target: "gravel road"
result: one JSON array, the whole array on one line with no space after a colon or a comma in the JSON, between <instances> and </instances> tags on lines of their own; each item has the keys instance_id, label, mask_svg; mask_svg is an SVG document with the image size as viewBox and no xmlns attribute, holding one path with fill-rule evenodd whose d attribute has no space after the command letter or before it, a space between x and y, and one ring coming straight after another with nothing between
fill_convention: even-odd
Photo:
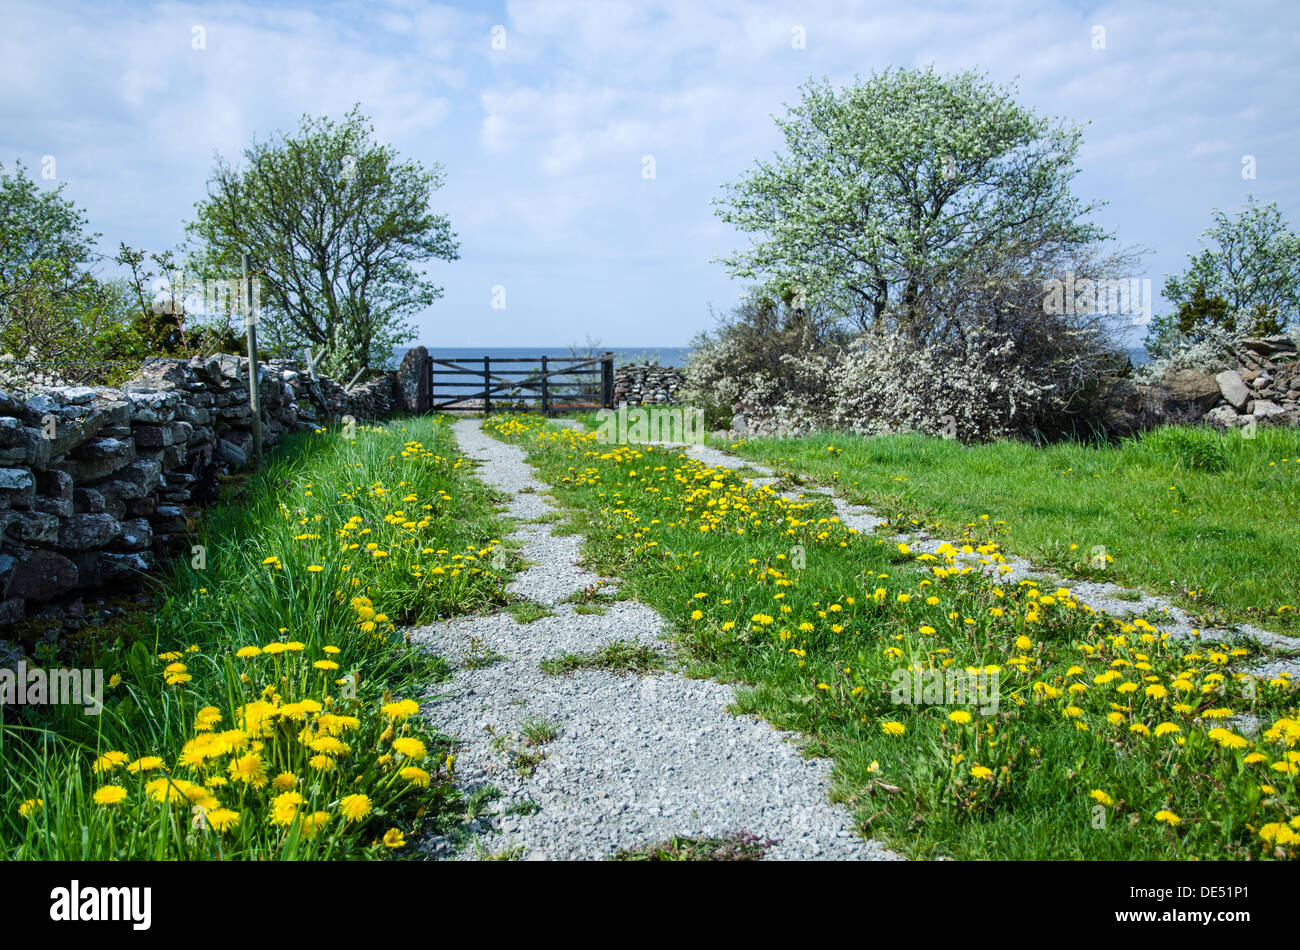
<instances>
[{"instance_id":1,"label":"gravel road","mask_svg":"<svg viewBox=\"0 0 1300 950\"><path fill-rule=\"evenodd\" d=\"M486 436L478 419L464 419L452 426L464 455L480 460L479 478L510 496L507 514L523 523L513 534L530 566L515 577L508 591L551 607L555 614L520 625L508 613L458 619L412 630L412 640L444 657L455 667L454 677L424 698L421 709L431 722L463 743L457 754L457 781L466 795L489 786L499 794L476 825L474 842L459 846L439 837L422 843L430 856L466 858L508 852L526 859L598 859L677 836L713 838L742 832L770 842L765 859L898 860L897 855L858 834L848 810L828 801L830 761L801 757L792 737L753 717L732 715L733 687L713 681L687 678L673 671L624 676L604 669L549 676L538 669L542 660L568 653L588 653L620 641L649 646L673 662L660 617L645 605L616 600L603 615L578 613L565 599L592 583L616 590L617 579L600 578L580 566L580 537L552 535L549 525L534 522L554 510L520 448ZM553 739L531 746L524 736L543 720L556 732ZM531 768L518 768L520 759L540 756Z\"/></svg>"}]
</instances>

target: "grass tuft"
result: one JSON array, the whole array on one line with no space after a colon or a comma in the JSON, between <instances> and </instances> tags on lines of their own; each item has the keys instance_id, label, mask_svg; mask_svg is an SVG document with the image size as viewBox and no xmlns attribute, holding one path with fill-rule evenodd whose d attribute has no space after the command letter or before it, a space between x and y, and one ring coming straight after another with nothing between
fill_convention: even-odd
<instances>
[{"instance_id":1,"label":"grass tuft","mask_svg":"<svg viewBox=\"0 0 1300 950\"><path fill-rule=\"evenodd\" d=\"M664 842L624 851L612 857L613 861L754 861L763 859L766 849L776 842L762 840L746 833L736 833L727 836L708 838L674 837Z\"/></svg>"},{"instance_id":2,"label":"grass tuft","mask_svg":"<svg viewBox=\"0 0 1300 950\"><path fill-rule=\"evenodd\" d=\"M601 669L621 674L645 674L663 669L665 662L663 654L641 643L619 641L594 652L585 654L574 654L568 653L541 661L539 667L542 672L553 675L562 675L582 670Z\"/></svg>"}]
</instances>

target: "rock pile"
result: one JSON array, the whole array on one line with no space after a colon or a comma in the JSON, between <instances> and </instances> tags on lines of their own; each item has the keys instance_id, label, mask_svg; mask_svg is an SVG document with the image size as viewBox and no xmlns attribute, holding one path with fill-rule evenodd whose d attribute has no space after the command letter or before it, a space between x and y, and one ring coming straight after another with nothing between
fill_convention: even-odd
<instances>
[{"instance_id":1,"label":"rock pile","mask_svg":"<svg viewBox=\"0 0 1300 950\"><path fill-rule=\"evenodd\" d=\"M38 613L55 619L80 610L80 596L102 586L133 580L164 558L187 548L187 537L202 506L215 500L219 478L247 466L253 441L248 359L229 355L185 360L156 358L145 362L138 376L119 387L44 387L24 395L0 391L0 626ZM264 447L271 448L288 432L312 428L350 414L359 420L383 418L399 406L392 373L346 390L333 380L312 375L299 363L276 361L256 366Z\"/></svg>"},{"instance_id":2,"label":"rock pile","mask_svg":"<svg viewBox=\"0 0 1300 950\"><path fill-rule=\"evenodd\" d=\"M1300 425L1300 355L1294 342L1284 336L1241 340L1236 350L1238 369L1221 372L1214 377L1221 396L1220 403L1206 414L1206 421L1218 427L1242 427L1254 422Z\"/></svg>"},{"instance_id":3,"label":"rock pile","mask_svg":"<svg viewBox=\"0 0 1300 950\"><path fill-rule=\"evenodd\" d=\"M650 364L628 364L616 368L614 376L614 406L628 405L672 404L683 383L682 375L674 368Z\"/></svg>"},{"instance_id":4,"label":"rock pile","mask_svg":"<svg viewBox=\"0 0 1300 950\"><path fill-rule=\"evenodd\" d=\"M1231 349L1237 368L1210 375L1191 368L1168 372L1156 383L1142 383L1122 378L1106 379L1098 404L1097 416L1110 431L1121 434L1132 433L1161 423L1202 421L1220 428L1244 427L1253 423L1300 426L1300 355L1294 342L1284 335L1240 340Z\"/></svg>"}]
</instances>

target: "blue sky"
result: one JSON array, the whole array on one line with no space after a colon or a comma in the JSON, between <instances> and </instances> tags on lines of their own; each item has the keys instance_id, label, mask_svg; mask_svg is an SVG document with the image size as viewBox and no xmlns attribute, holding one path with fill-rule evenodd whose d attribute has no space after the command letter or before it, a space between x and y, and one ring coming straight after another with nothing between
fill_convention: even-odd
<instances>
[{"instance_id":1,"label":"blue sky","mask_svg":"<svg viewBox=\"0 0 1300 950\"><path fill-rule=\"evenodd\" d=\"M417 319L421 342L445 346L559 346L591 337L613 346L683 346L745 290L712 260L744 240L711 213L720 185L780 146L772 119L809 75L842 83L884 67L934 64L943 73L976 66L998 83L1017 81L1020 101L1044 113L1088 122L1075 193L1109 203L1094 216L1125 244L1147 246L1146 273L1158 294L1165 273L1181 269L1217 206L1236 210L1250 193L1279 204L1294 228L1300 225L1300 139L1296 100L1300 84L1300 3L849 2L740 0L611 0L486 3L79 3L5 0L0 28L0 161L22 160L38 173L48 155L68 195L86 208L107 252L122 241L151 250L174 247L218 153L235 158L252 137L295 127L302 112L340 116L356 101L373 118L379 135L405 155L446 165L447 186L433 198L460 238L462 259L430 268L446 296ZM492 288L506 288L506 309L492 309ZM1255 156L1255 179L1241 177L1245 155ZM642 178L643 157L654 156L655 178ZM505 49L493 49L494 27L504 27ZM1105 27L1105 48L1094 48L1095 27Z\"/></svg>"}]
</instances>

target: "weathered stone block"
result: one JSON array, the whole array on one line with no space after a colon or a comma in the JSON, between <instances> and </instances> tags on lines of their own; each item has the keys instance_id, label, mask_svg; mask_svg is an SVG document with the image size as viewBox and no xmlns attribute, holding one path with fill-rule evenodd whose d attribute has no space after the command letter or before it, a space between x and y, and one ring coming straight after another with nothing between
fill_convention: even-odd
<instances>
[{"instance_id":1,"label":"weathered stone block","mask_svg":"<svg viewBox=\"0 0 1300 950\"><path fill-rule=\"evenodd\" d=\"M177 468L184 464L186 457L186 447L183 443L179 445L172 445L163 449L162 464L165 470L169 470Z\"/></svg>"},{"instance_id":2,"label":"weathered stone block","mask_svg":"<svg viewBox=\"0 0 1300 950\"><path fill-rule=\"evenodd\" d=\"M243 450L224 438L217 441L215 456L231 468L244 468L247 464L247 459Z\"/></svg>"},{"instance_id":3,"label":"weathered stone block","mask_svg":"<svg viewBox=\"0 0 1300 950\"><path fill-rule=\"evenodd\" d=\"M153 558L146 553L119 553L95 551L76 556L76 564L79 575L77 586L81 588L98 587L114 581L137 580L154 566Z\"/></svg>"},{"instance_id":4,"label":"weathered stone block","mask_svg":"<svg viewBox=\"0 0 1300 950\"><path fill-rule=\"evenodd\" d=\"M123 459L128 462L135 457L132 442L123 439L115 438L96 438L81 444L72 449L69 454L75 459L82 460Z\"/></svg>"},{"instance_id":5,"label":"weathered stone block","mask_svg":"<svg viewBox=\"0 0 1300 950\"><path fill-rule=\"evenodd\" d=\"M151 491L161 483L162 477L162 466L157 461L145 459L139 459L123 469L117 476L117 480L125 481L137 486L144 493Z\"/></svg>"},{"instance_id":6,"label":"weathered stone block","mask_svg":"<svg viewBox=\"0 0 1300 950\"><path fill-rule=\"evenodd\" d=\"M173 434L170 425L137 425L132 429L137 448L144 449L153 449L165 447L171 445L173 441Z\"/></svg>"},{"instance_id":7,"label":"weathered stone block","mask_svg":"<svg viewBox=\"0 0 1300 950\"><path fill-rule=\"evenodd\" d=\"M74 508L75 512L100 513L105 512L105 498L98 490L87 488L74 488L73 494Z\"/></svg>"},{"instance_id":8,"label":"weathered stone block","mask_svg":"<svg viewBox=\"0 0 1300 950\"><path fill-rule=\"evenodd\" d=\"M159 424L172 421L175 413L175 408L180 402L179 396L174 393L162 392L131 392L133 407L131 418L132 423Z\"/></svg>"},{"instance_id":9,"label":"weathered stone block","mask_svg":"<svg viewBox=\"0 0 1300 950\"><path fill-rule=\"evenodd\" d=\"M1220 388L1215 378L1202 373L1194 369L1186 369L1179 371L1166 373L1161 381L1168 392L1167 401L1170 409L1183 413L1198 416L1211 409L1220 398Z\"/></svg>"},{"instance_id":10,"label":"weathered stone block","mask_svg":"<svg viewBox=\"0 0 1300 950\"><path fill-rule=\"evenodd\" d=\"M79 574L77 567L70 559L56 552L40 549L27 552L18 558L7 580L4 596L40 602L48 601L75 588L78 582Z\"/></svg>"},{"instance_id":11,"label":"weathered stone block","mask_svg":"<svg viewBox=\"0 0 1300 950\"><path fill-rule=\"evenodd\" d=\"M143 518L137 518L122 522L120 535L117 542L118 546L130 551L139 551L148 549L152 543L153 531L149 521Z\"/></svg>"},{"instance_id":12,"label":"weathered stone block","mask_svg":"<svg viewBox=\"0 0 1300 950\"><path fill-rule=\"evenodd\" d=\"M127 450L126 454L93 459L71 459L61 464L63 470L68 471L76 481L95 481L113 474L127 467L134 460L136 453L133 443L125 443Z\"/></svg>"},{"instance_id":13,"label":"weathered stone block","mask_svg":"<svg viewBox=\"0 0 1300 950\"><path fill-rule=\"evenodd\" d=\"M158 506L157 498L153 496L149 496L126 503L124 514L133 517L149 517L154 515Z\"/></svg>"},{"instance_id":14,"label":"weathered stone block","mask_svg":"<svg viewBox=\"0 0 1300 950\"><path fill-rule=\"evenodd\" d=\"M106 513L100 514L76 514L62 522L58 536L57 547L67 551L84 551L104 547L113 542L122 533L122 526L117 519Z\"/></svg>"},{"instance_id":15,"label":"weathered stone block","mask_svg":"<svg viewBox=\"0 0 1300 950\"><path fill-rule=\"evenodd\" d=\"M0 511L0 532L6 540L42 544L54 543L59 535L60 518L49 513L34 511Z\"/></svg>"},{"instance_id":16,"label":"weathered stone block","mask_svg":"<svg viewBox=\"0 0 1300 950\"><path fill-rule=\"evenodd\" d=\"M424 346L416 346L407 351L397 371L396 384L401 407L409 412L426 412L429 404L429 379L426 371L428 352Z\"/></svg>"},{"instance_id":17,"label":"weathered stone block","mask_svg":"<svg viewBox=\"0 0 1300 950\"><path fill-rule=\"evenodd\" d=\"M1250 397L1250 393L1240 374L1234 370L1227 370L1216 375L1215 380L1224 399L1238 411L1243 410Z\"/></svg>"},{"instance_id":18,"label":"weathered stone block","mask_svg":"<svg viewBox=\"0 0 1300 950\"><path fill-rule=\"evenodd\" d=\"M0 491L23 491L29 488L33 488L35 484L35 478L32 473L24 469L12 468L0 468Z\"/></svg>"}]
</instances>

